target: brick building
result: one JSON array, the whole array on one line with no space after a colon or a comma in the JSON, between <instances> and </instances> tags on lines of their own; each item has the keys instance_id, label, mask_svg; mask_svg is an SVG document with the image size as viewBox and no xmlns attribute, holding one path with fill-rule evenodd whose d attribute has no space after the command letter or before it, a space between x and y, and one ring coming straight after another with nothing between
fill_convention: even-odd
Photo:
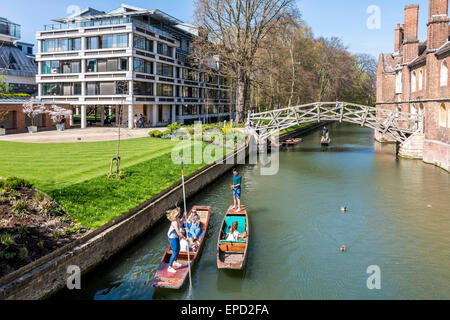
<instances>
[{"instance_id":1,"label":"brick building","mask_svg":"<svg viewBox=\"0 0 450 320\"><path fill-rule=\"evenodd\" d=\"M24 114L23 109L23 104L29 100L29 97L12 97L8 98L4 97L0 99L0 113L7 112L6 119L0 123L0 128L6 129L6 134L24 133L28 131L27 127L31 125L31 119ZM36 116L35 123L38 128L38 131L56 130L56 125L51 118L49 114L46 113ZM65 125L66 128L70 128L71 122L69 118ZM70 105L58 105L67 109L70 109ZM45 104L46 107L50 108L52 104Z\"/></svg>"},{"instance_id":2,"label":"brick building","mask_svg":"<svg viewBox=\"0 0 450 320\"><path fill-rule=\"evenodd\" d=\"M419 5L409 5L405 7L405 23L397 26L395 30L394 53L388 54L380 54L377 75L377 108L406 112L422 114L424 118L423 134L418 135L415 139L415 146L420 152L414 154L413 158L422 158L425 162L437 165L450 172L450 96L448 67L450 63L450 35L448 11L448 0L430 0L426 41L420 42L418 38ZM391 140L377 132L376 139L381 142L387 142Z\"/></svg>"}]
</instances>

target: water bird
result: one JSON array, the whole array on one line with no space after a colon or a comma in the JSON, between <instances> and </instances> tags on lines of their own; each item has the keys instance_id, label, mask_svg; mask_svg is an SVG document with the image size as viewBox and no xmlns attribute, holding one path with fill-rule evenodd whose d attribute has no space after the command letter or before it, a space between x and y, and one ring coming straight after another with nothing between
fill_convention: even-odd
<instances>
[{"instance_id":1,"label":"water bird","mask_svg":"<svg viewBox=\"0 0 450 320\"><path fill-rule=\"evenodd\" d=\"M341 246L340 251L342 252L346 252L346 250L347 250L345 246L343 246L345 245Z\"/></svg>"},{"instance_id":2,"label":"water bird","mask_svg":"<svg viewBox=\"0 0 450 320\"><path fill-rule=\"evenodd\" d=\"M348 208L347 210L347 207L343 206L339 209L343 212L347 212Z\"/></svg>"}]
</instances>

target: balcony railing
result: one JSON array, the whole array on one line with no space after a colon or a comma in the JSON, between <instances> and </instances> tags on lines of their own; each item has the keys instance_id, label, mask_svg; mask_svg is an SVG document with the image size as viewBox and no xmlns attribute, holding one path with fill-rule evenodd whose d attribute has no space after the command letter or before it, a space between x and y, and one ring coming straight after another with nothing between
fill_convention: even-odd
<instances>
[{"instance_id":1,"label":"balcony railing","mask_svg":"<svg viewBox=\"0 0 450 320\"><path fill-rule=\"evenodd\" d=\"M6 35L17 38L21 38L21 26L17 24L12 23L6 20L4 20L0 18L0 34Z\"/></svg>"},{"instance_id":2,"label":"balcony railing","mask_svg":"<svg viewBox=\"0 0 450 320\"><path fill-rule=\"evenodd\" d=\"M92 20L86 21L81 21L73 23L65 24L49 24L44 26L44 30L47 31L67 29L85 27L101 26L112 25L125 24L130 23L132 22L131 18L113 18L109 19Z\"/></svg>"}]
</instances>

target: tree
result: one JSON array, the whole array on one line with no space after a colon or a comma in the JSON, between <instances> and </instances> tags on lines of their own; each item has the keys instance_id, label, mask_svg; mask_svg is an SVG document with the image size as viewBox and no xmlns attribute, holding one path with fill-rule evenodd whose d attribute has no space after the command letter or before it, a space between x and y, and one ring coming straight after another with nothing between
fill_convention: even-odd
<instances>
[{"instance_id":1,"label":"tree","mask_svg":"<svg viewBox=\"0 0 450 320\"><path fill-rule=\"evenodd\" d=\"M66 117L70 117L72 114L72 110L70 110L60 107L56 105L52 105L50 110L46 110L46 113L48 113L53 121L54 123L58 123L58 122L63 116Z\"/></svg>"},{"instance_id":2,"label":"tree","mask_svg":"<svg viewBox=\"0 0 450 320\"><path fill-rule=\"evenodd\" d=\"M45 107L45 105L36 102L34 98L32 98L23 104L23 111L27 117L29 117L31 121L31 126L35 126L35 120L37 116L46 112Z\"/></svg>"},{"instance_id":3,"label":"tree","mask_svg":"<svg viewBox=\"0 0 450 320\"><path fill-rule=\"evenodd\" d=\"M277 23L284 13L293 6L294 0L195 0L195 15L196 24L200 26L199 35L194 41L192 58L202 67L211 65L211 58L219 62L220 68L230 76L235 79L237 88L236 115L236 122L243 123L252 76L254 70L257 51L261 48L261 42Z\"/></svg>"}]
</instances>

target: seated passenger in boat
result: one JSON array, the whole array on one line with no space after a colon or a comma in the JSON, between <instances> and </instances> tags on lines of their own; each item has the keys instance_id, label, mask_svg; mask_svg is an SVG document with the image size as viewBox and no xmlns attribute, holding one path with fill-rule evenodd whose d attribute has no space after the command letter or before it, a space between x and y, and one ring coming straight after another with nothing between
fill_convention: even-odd
<instances>
[{"instance_id":1,"label":"seated passenger in boat","mask_svg":"<svg viewBox=\"0 0 450 320\"><path fill-rule=\"evenodd\" d=\"M238 228L239 226L237 221L234 221L231 228L226 240L228 241L235 242L240 241L238 240L243 239L243 235L238 232Z\"/></svg>"},{"instance_id":2,"label":"seated passenger in boat","mask_svg":"<svg viewBox=\"0 0 450 320\"><path fill-rule=\"evenodd\" d=\"M188 248L189 250L189 252L195 252L198 250L199 246L198 240L194 240L191 238L186 238L186 230L185 229L181 229L181 233L185 238L181 239L180 242L180 252L188 252Z\"/></svg>"},{"instance_id":3,"label":"seated passenger in boat","mask_svg":"<svg viewBox=\"0 0 450 320\"><path fill-rule=\"evenodd\" d=\"M203 231L203 226L197 213L193 213L186 224L187 230L188 228L188 237L197 240L202 237Z\"/></svg>"}]
</instances>

